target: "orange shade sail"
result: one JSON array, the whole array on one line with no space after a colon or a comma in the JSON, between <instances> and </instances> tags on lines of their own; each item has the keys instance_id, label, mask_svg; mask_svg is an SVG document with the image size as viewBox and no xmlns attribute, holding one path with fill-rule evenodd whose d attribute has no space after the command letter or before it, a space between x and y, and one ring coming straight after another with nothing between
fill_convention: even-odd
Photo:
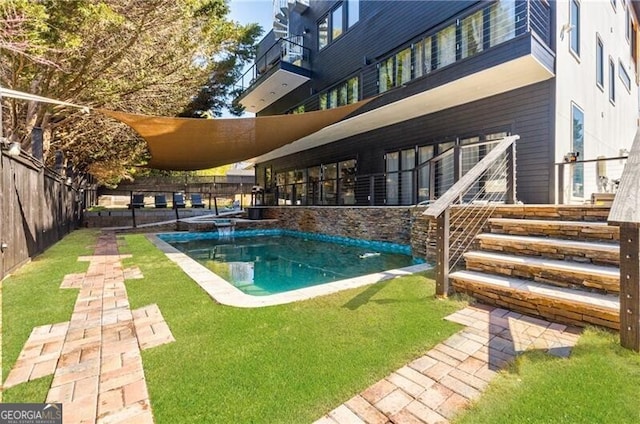
<instances>
[{"instance_id":1,"label":"orange shade sail","mask_svg":"<svg viewBox=\"0 0 640 424\"><path fill-rule=\"evenodd\" d=\"M165 170L201 170L247 160L264 154L316 132L345 118L369 101L369 99L357 103L326 110L294 114L248 118L212 119L181 118L163 117L133 114L100 109L96 110L130 126L147 142L151 157L148 167Z\"/></svg>"}]
</instances>

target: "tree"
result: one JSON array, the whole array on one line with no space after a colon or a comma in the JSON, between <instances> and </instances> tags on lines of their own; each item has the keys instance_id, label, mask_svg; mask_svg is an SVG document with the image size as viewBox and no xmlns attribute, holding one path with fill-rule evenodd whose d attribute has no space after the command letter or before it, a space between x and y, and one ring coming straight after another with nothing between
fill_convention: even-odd
<instances>
[{"instance_id":1,"label":"tree","mask_svg":"<svg viewBox=\"0 0 640 424\"><path fill-rule=\"evenodd\" d=\"M172 116L188 110L197 111L207 106L216 114L230 101L224 96L229 93L234 74L253 53L253 46L261 31L257 24L243 25L228 20L228 0L42 0L38 2L27 0L4 0L0 5L0 59L0 86L92 107L155 115ZM124 125L97 113L83 114L80 110L54 105L3 98L5 135L29 148L31 131L35 126L43 129L46 159L50 162L56 150L62 150L78 172L90 171L103 182L115 183L147 158L146 146L134 132Z\"/></svg>"}]
</instances>

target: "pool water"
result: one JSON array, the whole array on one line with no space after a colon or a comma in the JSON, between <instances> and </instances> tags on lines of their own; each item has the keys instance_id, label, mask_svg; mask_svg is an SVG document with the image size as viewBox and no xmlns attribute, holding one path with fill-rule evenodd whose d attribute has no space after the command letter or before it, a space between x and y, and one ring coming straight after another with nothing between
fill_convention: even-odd
<instances>
[{"instance_id":1,"label":"pool water","mask_svg":"<svg viewBox=\"0 0 640 424\"><path fill-rule=\"evenodd\" d=\"M411 256L403 253L389 253L375 249L376 245L368 246L346 245L297 236L285 235L262 235L245 237L174 240L165 240L176 248L197 261L245 293L256 296L269 295L383 271L406 267L415 263Z\"/></svg>"}]
</instances>

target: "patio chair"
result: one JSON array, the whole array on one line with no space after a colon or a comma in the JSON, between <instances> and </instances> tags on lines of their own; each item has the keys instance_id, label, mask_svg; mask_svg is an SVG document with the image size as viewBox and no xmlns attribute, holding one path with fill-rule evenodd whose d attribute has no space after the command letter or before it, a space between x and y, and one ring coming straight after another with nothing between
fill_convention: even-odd
<instances>
[{"instance_id":1,"label":"patio chair","mask_svg":"<svg viewBox=\"0 0 640 424\"><path fill-rule=\"evenodd\" d=\"M194 208L204 208L204 204L202 199L202 195L198 193L196 193L191 195L191 206Z\"/></svg>"},{"instance_id":2,"label":"patio chair","mask_svg":"<svg viewBox=\"0 0 640 424\"><path fill-rule=\"evenodd\" d=\"M181 208L185 208L186 204L185 206L184 195L181 193L174 193L173 196L173 207L174 209Z\"/></svg>"},{"instance_id":3,"label":"patio chair","mask_svg":"<svg viewBox=\"0 0 640 424\"><path fill-rule=\"evenodd\" d=\"M144 208L145 204L144 203L144 195L142 194L134 194L132 197L132 201L128 206L129 209L138 208Z\"/></svg>"},{"instance_id":4,"label":"patio chair","mask_svg":"<svg viewBox=\"0 0 640 424\"><path fill-rule=\"evenodd\" d=\"M164 195L155 195L154 203L156 208L165 208L167 207L167 203L166 196Z\"/></svg>"}]
</instances>

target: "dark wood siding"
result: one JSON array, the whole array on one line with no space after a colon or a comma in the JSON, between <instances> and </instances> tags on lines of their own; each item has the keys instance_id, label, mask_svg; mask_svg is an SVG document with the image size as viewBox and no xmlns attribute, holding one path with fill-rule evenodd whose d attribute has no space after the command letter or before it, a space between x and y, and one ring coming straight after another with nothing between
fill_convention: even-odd
<instances>
[{"instance_id":1,"label":"dark wood siding","mask_svg":"<svg viewBox=\"0 0 640 424\"><path fill-rule=\"evenodd\" d=\"M554 79L509 92L372 131L272 161L267 164L259 164L257 171L261 173L265 165L273 166L274 171L305 167L353 158L358 159L358 174L362 175L384 172L384 156L386 152L418 145L425 145L453 138L500 131L509 131L522 137L517 144L517 165L518 199L528 203L553 203L553 160L554 142L552 129L555 125L553 113Z\"/></svg>"}]
</instances>

